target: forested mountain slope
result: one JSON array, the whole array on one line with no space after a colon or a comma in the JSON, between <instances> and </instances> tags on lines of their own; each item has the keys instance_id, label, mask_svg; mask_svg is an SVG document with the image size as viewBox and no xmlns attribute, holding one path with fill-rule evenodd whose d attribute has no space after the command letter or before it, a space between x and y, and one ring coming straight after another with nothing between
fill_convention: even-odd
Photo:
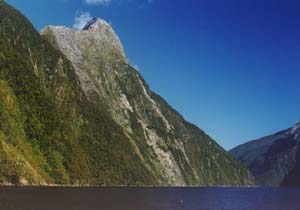
<instances>
[{"instance_id":1,"label":"forested mountain slope","mask_svg":"<svg viewBox=\"0 0 300 210\"><path fill-rule=\"evenodd\" d=\"M100 19L95 19L86 26L84 30L76 31L63 27L47 27L40 36L24 16L1 0L0 1L0 170L0 183L33 184L129 185L246 185L251 184L249 172L200 129L187 122L160 97L151 91L140 74L129 65L119 40L110 26Z\"/></svg>"}]
</instances>

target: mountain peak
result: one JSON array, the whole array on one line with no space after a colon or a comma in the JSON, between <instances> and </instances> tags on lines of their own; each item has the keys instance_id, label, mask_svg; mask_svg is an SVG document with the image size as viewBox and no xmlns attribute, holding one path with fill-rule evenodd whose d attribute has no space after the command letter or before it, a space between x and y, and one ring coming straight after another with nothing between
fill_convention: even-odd
<instances>
[{"instance_id":1,"label":"mountain peak","mask_svg":"<svg viewBox=\"0 0 300 210\"><path fill-rule=\"evenodd\" d=\"M94 52L90 54L95 60L100 60L100 56L104 63L109 59L106 59L112 55L119 57L117 58L127 63L128 62L121 42L118 36L114 30L111 25L104 20L98 17L96 17L87 22L87 24L80 30L75 30L62 26L48 26L44 28L41 32L42 35L51 36L54 42L58 42L57 45L61 47L60 50L64 48L68 48L68 52L72 52L68 58L68 59L72 61L73 56L83 56L79 49L83 49L84 48L89 49L93 49ZM69 37L69 39L65 39L64 37ZM74 48L75 45L78 48ZM93 48L89 47L93 46Z\"/></svg>"},{"instance_id":2,"label":"mountain peak","mask_svg":"<svg viewBox=\"0 0 300 210\"><path fill-rule=\"evenodd\" d=\"M104 20L99 17L94 17L94 18L87 22L87 24L81 29L83 30L87 30L100 29L104 27L108 27L109 26L110 28L110 24Z\"/></svg>"},{"instance_id":3,"label":"mountain peak","mask_svg":"<svg viewBox=\"0 0 300 210\"><path fill-rule=\"evenodd\" d=\"M295 134L300 132L300 121L298 121L293 127L291 130L291 134Z\"/></svg>"}]
</instances>

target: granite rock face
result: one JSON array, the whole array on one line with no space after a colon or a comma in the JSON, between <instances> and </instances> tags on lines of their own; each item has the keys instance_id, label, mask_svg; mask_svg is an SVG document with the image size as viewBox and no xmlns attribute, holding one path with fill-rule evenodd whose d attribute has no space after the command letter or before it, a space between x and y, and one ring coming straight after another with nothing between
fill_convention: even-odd
<instances>
[{"instance_id":1,"label":"granite rock face","mask_svg":"<svg viewBox=\"0 0 300 210\"><path fill-rule=\"evenodd\" d=\"M111 26L100 18L94 18L81 30L75 30L62 27L48 26L40 32L71 61L81 82L82 89L92 103L95 99L100 99L101 106L105 106L115 122L121 126L131 142L136 152L149 170L155 174L161 184L174 185L229 185L242 183L246 185L251 182L246 171L206 134L195 126L187 122L160 97L151 91L139 73L128 63L121 43Z\"/></svg>"},{"instance_id":2,"label":"granite rock face","mask_svg":"<svg viewBox=\"0 0 300 210\"><path fill-rule=\"evenodd\" d=\"M160 186L173 185L209 186L214 185L248 185L252 183L248 170L243 166L200 129L186 121L159 96L152 92L142 77L128 62L120 40L110 25L98 18L91 20L83 30L76 31L68 28L51 26L44 29L41 36L24 16L1 0L0 1L0 171L0 184L47 185L156 185Z\"/></svg>"},{"instance_id":3,"label":"granite rock face","mask_svg":"<svg viewBox=\"0 0 300 210\"><path fill-rule=\"evenodd\" d=\"M247 166L251 173L254 175L256 184L260 186L269 186L292 185L296 185L297 180L299 184L299 179L295 179L296 174L299 174L299 165L300 161L299 157L300 151L299 145L300 139L300 124L298 123L293 126L293 127L286 130L281 131L277 133L257 140L251 141L245 144L239 146L231 150L230 153L239 160L246 166Z\"/></svg>"}]
</instances>

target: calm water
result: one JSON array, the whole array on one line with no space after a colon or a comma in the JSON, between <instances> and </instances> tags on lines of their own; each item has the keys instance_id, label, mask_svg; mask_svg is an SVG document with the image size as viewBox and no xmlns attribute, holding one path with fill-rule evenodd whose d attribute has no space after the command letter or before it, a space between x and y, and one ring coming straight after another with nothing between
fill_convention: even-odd
<instances>
[{"instance_id":1,"label":"calm water","mask_svg":"<svg viewBox=\"0 0 300 210\"><path fill-rule=\"evenodd\" d=\"M43 188L39 187L33 188L18 188L0 187L0 209L3 210L300 210L300 188L146 188L116 188L107 187L75 188Z\"/></svg>"}]
</instances>

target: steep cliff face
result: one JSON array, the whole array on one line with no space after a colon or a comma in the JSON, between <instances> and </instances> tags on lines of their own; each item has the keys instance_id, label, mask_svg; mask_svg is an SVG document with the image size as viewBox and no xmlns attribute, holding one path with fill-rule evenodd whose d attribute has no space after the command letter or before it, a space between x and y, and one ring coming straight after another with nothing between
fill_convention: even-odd
<instances>
[{"instance_id":1,"label":"steep cliff face","mask_svg":"<svg viewBox=\"0 0 300 210\"><path fill-rule=\"evenodd\" d=\"M46 41L40 35L26 19L17 11L1 0L0 5L0 147L0 183L35 184L106 184L114 185L127 184L157 184L157 179L142 163L121 127L115 123L102 107L96 107L86 99L84 93L79 85L79 81L71 64L62 53L55 49Z\"/></svg>"},{"instance_id":2,"label":"steep cliff face","mask_svg":"<svg viewBox=\"0 0 300 210\"><path fill-rule=\"evenodd\" d=\"M109 24L99 18L94 18L81 31L58 26L49 26L42 30L42 35L51 42L53 46L62 51L72 63L76 71L82 88L89 101L96 106L105 107L105 110L122 129L124 133L129 139L134 150L146 167L156 178L159 184L167 185L247 185L251 183L248 171L234 159L206 134L195 126L187 122L160 97L151 91L140 74L128 63L120 40Z\"/></svg>"},{"instance_id":3,"label":"steep cliff face","mask_svg":"<svg viewBox=\"0 0 300 210\"><path fill-rule=\"evenodd\" d=\"M300 161L299 157L300 151L300 124L298 123L293 127L288 129L266 137L257 140L251 141L245 144L239 146L231 150L230 153L238 159L245 165L247 166L254 176L256 184L262 186L274 186L287 185L291 186L295 185L299 185L299 178L300 177L296 178L299 173L300 166L299 168Z\"/></svg>"},{"instance_id":4,"label":"steep cliff face","mask_svg":"<svg viewBox=\"0 0 300 210\"><path fill-rule=\"evenodd\" d=\"M84 30L76 31L63 27L48 27L42 32L43 38L20 13L0 0L0 172L0 184L35 184L126 185L246 185L251 184L248 171L242 166L202 131L195 126L187 122L160 97L151 91L140 74L128 64L121 42L109 24L100 19L95 19L88 23Z\"/></svg>"},{"instance_id":5,"label":"steep cliff face","mask_svg":"<svg viewBox=\"0 0 300 210\"><path fill-rule=\"evenodd\" d=\"M63 55L42 39L29 22L15 10L0 0L0 125L0 148L1 152L0 183L16 183L21 182L26 184L67 183L72 179L83 178L86 174L80 172L85 171L85 156L78 143L78 123L80 119L77 113L76 103L77 85L78 81L71 64ZM66 160L74 164L67 165Z\"/></svg>"}]
</instances>

